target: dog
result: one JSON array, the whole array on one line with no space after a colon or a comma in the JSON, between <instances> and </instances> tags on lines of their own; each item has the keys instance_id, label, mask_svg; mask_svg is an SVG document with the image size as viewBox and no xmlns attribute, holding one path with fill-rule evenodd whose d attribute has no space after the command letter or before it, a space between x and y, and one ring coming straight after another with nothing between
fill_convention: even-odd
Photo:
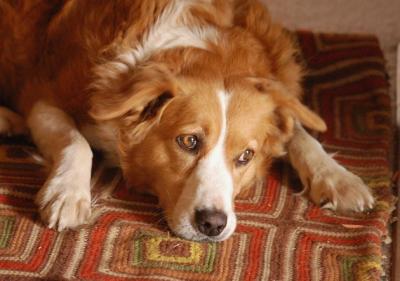
<instances>
[{"instance_id":1,"label":"dog","mask_svg":"<svg viewBox=\"0 0 400 281\"><path fill-rule=\"evenodd\" d=\"M0 0L0 94L2 105L0 112L0 131L2 135L22 134L28 131L44 158L52 164L47 181L37 194L36 200L42 220L51 228L62 230L79 226L87 222L91 214L90 184L92 161L92 148L101 150L110 165L121 167L126 184L157 195L170 229L184 239L219 241L226 239L235 231L234 197L243 189L263 181L273 160L285 155L296 170L312 202L340 211L362 211L373 207L374 201L370 191L360 178L339 165L303 127L320 132L327 130L324 121L300 102L303 70L297 59L298 52L289 32L272 22L266 8L256 0L103 0L89 1L67 0Z\"/></svg>"}]
</instances>

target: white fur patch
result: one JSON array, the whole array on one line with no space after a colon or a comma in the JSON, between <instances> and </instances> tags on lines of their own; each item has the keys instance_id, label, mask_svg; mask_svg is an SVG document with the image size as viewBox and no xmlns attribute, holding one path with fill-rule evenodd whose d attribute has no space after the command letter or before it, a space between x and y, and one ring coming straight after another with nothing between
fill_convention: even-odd
<instances>
[{"instance_id":1,"label":"white fur patch","mask_svg":"<svg viewBox=\"0 0 400 281\"><path fill-rule=\"evenodd\" d=\"M215 42L218 37L218 32L213 26L205 27L193 25L188 19L188 10L194 2L187 0L174 0L167 6L161 15L146 33L140 43L133 48L119 55L115 60L96 67L94 71L99 78L94 82L93 87L101 89L105 87L109 84L108 80L113 79L122 73L126 72L130 69L134 68L137 64L147 59L155 53L161 51L179 47L193 47L203 49L207 49L207 42Z\"/></svg>"},{"instance_id":2,"label":"white fur patch","mask_svg":"<svg viewBox=\"0 0 400 281\"><path fill-rule=\"evenodd\" d=\"M220 102L222 114L222 123L220 135L214 148L210 151L206 157L199 162L196 173L199 181L199 185L195 195L197 198L197 208L201 209L205 208L210 209L214 208L223 210L228 212L232 207L233 184L232 177L226 164L225 149L225 143L227 132L227 125L226 116L229 100L229 95L219 91L218 96Z\"/></svg>"},{"instance_id":3,"label":"white fur patch","mask_svg":"<svg viewBox=\"0 0 400 281\"><path fill-rule=\"evenodd\" d=\"M188 239L193 239L198 240L205 239L224 240L232 234L236 226L236 217L233 210L233 181L232 176L226 163L225 146L225 142L227 134L227 118L226 118L229 101L229 97L224 91L218 92L218 98L220 102L222 115L222 121L220 135L213 149L200 161L188 180L174 210L172 226L173 230L178 234ZM212 209L220 210L226 213L227 217L227 223L223 232L218 236L214 238L210 238L198 232L194 226L193 215L195 210Z\"/></svg>"},{"instance_id":4,"label":"white fur patch","mask_svg":"<svg viewBox=\"0 0 400 281\"><path fill-rule=\"evenodd\" d=\"M186 12L191 5L192 1L182 0L175 0L169 5L144 37L141 43L135 48L126 53L123 54L118 58L122 61L126 63L131 67L135 66L139 62L144 60L153 54L158 51L179 47L192 47L206 49L208 40L215 41L218 35L215 29L211 27L207 27L189 26L185 16Z\"/></svg>"},{"instance_id":5,"label":"white fur patch","mask_svg":"<svg viewBox=\"0 0 400 281\"><path fill-rule=\"evenodd\" d=\"M90 215L90 183L92 160L92 153L89 145L77 129L72 119L60 109L44 103L37 102L28 117L28 124L35 142L44 156L52 165L50 174L46 182L39 192L36 198L36 203L38 204L41 217L51 228L56 227L61 230L78 226L86 222Z\"/></svg>"}]
</instances>

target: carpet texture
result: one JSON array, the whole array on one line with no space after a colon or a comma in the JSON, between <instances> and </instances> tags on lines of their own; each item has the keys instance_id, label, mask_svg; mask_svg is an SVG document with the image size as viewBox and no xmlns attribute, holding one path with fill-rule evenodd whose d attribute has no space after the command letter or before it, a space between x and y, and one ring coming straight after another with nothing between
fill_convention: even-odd
<instances>
[{"instance_id":1,"label":"carpet texture","mask_svg":"<svg viewBox=\"0 0 400 281\"><path fill-rule=\"evenodd\" d=\"M398 97L396 103L396 52L397 46L400 42L400 20L399 16L400 6L400 1L396 0L385 0L384 4L379 0L333 0L327 1L305 0L260 0L269 10L274 20L293 30L301 29L318 31L342 33L351 33L374 34L378 37L386 60L386 69L389 74L391 84L390 95L392 98L392 107L395 114L396 107L400 110L400 100ZM397 123L400 124L400 118Z\"/></svg>"},{"instance_id":2,"label":"carpet texture","mask_svg":"<svg viewBox=\"0 0 400 281\"><path fill-rule=\"evenodd\" d=\"M387 233L387 224L392 208L390 156L392 148L390 100L384 62L377 40L373 37L318 34L300 32L297 37L309 72L305 84L307 90L305 101L326 120L329 131L317 137L329 152L338 152L335 158L349 169L362 177L371 188L377 200L375 208L368 213L343 216L318 208L297 192L302 188L292 169L286 164L277 162L264 186L253 187L236 200L238 226L234 236L222 243L199 243L181 240L169 233L155 198L135 193L124 184L118 171L105 169L101 163L96 165L93 175L93 223L78 230L59 233L42 226L32 199L46 178L47 171L32 158L34 148L19 140L3 140L0 150L0 280L180 280L184 281L267 280L381 280L381 244Z\"/></svg>"}]
</instances>

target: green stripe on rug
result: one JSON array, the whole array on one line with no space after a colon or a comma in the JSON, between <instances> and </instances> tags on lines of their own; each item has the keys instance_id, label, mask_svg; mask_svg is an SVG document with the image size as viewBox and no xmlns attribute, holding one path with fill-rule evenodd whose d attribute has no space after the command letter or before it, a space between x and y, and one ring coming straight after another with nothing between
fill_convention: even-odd
<instances>
[{"instance_id":1,"label":"green stripe on rug","mask_svg":"<svg viewBox=\"0 0 400 281\"><path fill-rule=\"evenodd\" d=\"M10 241L12 237L13 232L13 228L15 224L15 217L0 217L0 248L7 248L9 245Z\"/></svg>"}]
</instances>

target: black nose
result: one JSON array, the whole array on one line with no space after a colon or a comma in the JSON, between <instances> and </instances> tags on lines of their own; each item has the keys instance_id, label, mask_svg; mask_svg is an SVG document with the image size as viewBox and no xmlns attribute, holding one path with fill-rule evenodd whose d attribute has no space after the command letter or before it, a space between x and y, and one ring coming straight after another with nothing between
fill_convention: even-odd
<instances>
[{"instance_id":1,"label":"black nose","mask_svg":"<svg viewBox=\"0 0 400 281\"><path fill-rule=\"evenodd\" d=\"M216 236L220 234L224 229L226 225L227 221L227 217L225 213L221 211L217 210L204 209L202 210L195 210L195 222L199 231L208 236Z\"/></svg>"}]
</instances>

